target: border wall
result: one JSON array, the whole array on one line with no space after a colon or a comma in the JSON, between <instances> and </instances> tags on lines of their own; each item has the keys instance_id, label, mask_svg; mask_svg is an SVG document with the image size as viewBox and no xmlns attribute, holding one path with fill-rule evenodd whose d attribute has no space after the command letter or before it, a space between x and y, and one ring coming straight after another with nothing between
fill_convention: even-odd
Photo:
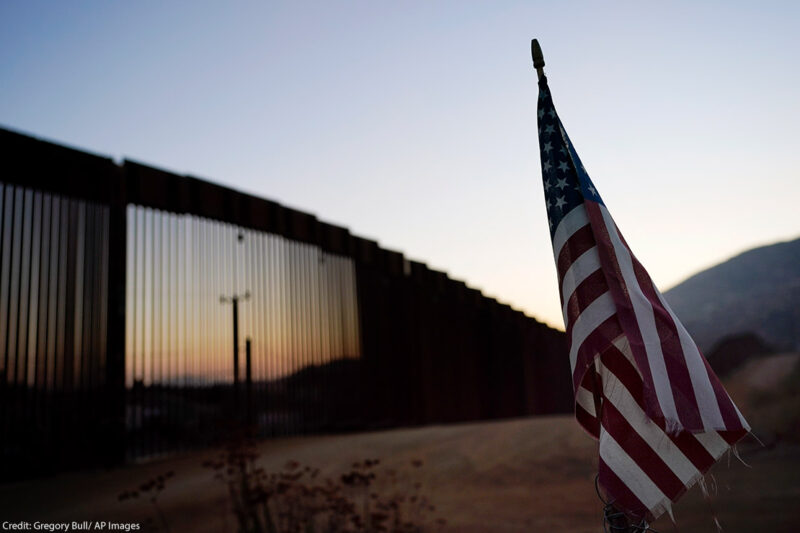
<instances>
[{"instance_id":1,"label":"border wall","mask_svg":"<svg viewBox=\"0 0 800 533\"><path fill-rule=\"evenodd\" d=\"M118 165L109 159L0 129L0 432L2 437L0 481L70 469L114 465L213 445L232 424L247 422L263 437L362 430L572 412L572 398L565 335L437 271L302 212L196 178L174 174L131 161Z\"/></svg>"}]
</instances>

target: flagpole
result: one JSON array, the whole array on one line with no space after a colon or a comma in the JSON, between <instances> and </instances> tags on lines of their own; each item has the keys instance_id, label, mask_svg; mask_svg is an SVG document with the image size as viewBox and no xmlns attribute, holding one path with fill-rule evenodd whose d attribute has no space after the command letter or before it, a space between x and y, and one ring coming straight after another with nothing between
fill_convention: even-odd
<instances>
[{"instance_id":1,"label":"flagpole","mask_svg":"<svg viewBox=\"0 0 800 533\"><path fill-rule=\"evenodd\" d=\"M613 502L607 503L603 501L604 505L603 516L603 520L604 530L607 531L606 524L612 532L625 533L632 533L641 529L632 525L624 513L623 513L613 505ZM531 53L533 65L536 70L539 81L545 79L544 69L545 63L541 47L537 39L532 39L531 44ZM599 423L601 404L598 397L595 397L595 406ZM596 380L596 374L592 377ZM600 390L598 386L594 390Z\"/></svg>"},{"instance_id":2,"label":"flagpole","mask_svg":"<svg viewBox=\"0 0 800 533\"><path fill-rule=\"evenodd\" d=\"M533 63L533 65L537 72L538 78L540 80L545 77L543 69L545 64L542 51L537 39L533 39L531 42L531 52Z\"/></svg>"}]
</instances>

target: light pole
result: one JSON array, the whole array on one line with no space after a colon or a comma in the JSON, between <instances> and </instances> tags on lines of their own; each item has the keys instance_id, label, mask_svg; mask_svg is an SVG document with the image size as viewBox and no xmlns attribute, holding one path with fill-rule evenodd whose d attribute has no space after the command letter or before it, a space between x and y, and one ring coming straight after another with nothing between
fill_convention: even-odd
<instances>
[{"instance_id":1,"label":"light pole","mask_svg":"<svg viewBox=\"0 0 800 533\"><path fill-rule=\"evenodd\" d=\"M247 301L250 297L250 293L248 289L242 294L235 293L230 296L221 295L220 300L221 304L231 303L233 311L233 362L234 408L238 417L239 399L239 340L238 317L238 305L240 301ZM234 291L238 291L237 276L237 262L238 254L234 253L233 283ZM239 244L243 244L244 236L241 230L236 237Z\"/></svg>"},{"instance_id":2,"label":"light pole","mask_svg":"<svg viewBox=\"0 0 800 533\"><path fill-rule=\"evenodd\" d=\"M227 303L232 303L233 313L233 345L234 385L234 389L238 391L239 371L239 353L238 318L238 303L241 301L247 301L250 297L250 292L246 291L244 294L238 295L234 295L229 297L223 296L220 297L220 302L224 304Z\"/></svg>"}]
</instances>

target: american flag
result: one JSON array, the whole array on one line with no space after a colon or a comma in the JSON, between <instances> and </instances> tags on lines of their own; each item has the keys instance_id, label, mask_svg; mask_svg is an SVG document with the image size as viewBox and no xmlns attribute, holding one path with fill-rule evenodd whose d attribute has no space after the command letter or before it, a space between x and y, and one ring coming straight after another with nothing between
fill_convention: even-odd
<instances>
[{"instance_id":1,"label":"american flag","mask_svg":"<svg viewBox=\"0 0 800 533\"><path fill-rule=\"evenodd\" d=\"M577 420L587 432L599 441L598 484L615 507L636 521L654 519L671 508L671 504L699 479L734 443L749 432L749 426L694 343L624 239L579 158L555 110L546 77L542 76L539 83L538 119L543 185L569 350Z\"/></svg>"}]
</instances>

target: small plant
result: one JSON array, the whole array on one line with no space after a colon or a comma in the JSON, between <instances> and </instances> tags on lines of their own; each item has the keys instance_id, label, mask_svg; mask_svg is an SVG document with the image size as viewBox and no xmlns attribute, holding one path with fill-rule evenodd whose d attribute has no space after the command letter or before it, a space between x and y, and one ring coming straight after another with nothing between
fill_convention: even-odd
<instances>
[{"instance_id":1,"label":"small plant","mask_svg":"<svg viewBox=\"0 0 800 533\"><path fill-rule=\"evenodd\" d=\"M240 533L322 533L355 532L420 533L426 530L423 526L425 515L436 510L420 492L421 483L413 483L411 491L406 487L398 487L397 471L379 469L380 459L370 459L353 463L350 469L335 479L320 479L320 470L291 460L278 472L268 472L256 464L258 456L253 439L239 437L225 446L215 458L204 462L203 466L213 471L216 480L226 485ZM413 461L412 466L420 469L422 461ZM445 525L444 519L434 521L438 527Z\"/></svg>"},{"instance_id":2,"label":"small plant","mask_svg":"<svg viewBox=\"0 0 800 533\"><path fill-rule=\"evenodd\" d=\"M148 480L135 489L126 490L118 495L118 501L122 502L128 500L137 500L140 498L149 502L156 514L158 522L152 516L145 518L145 524L149 530L157 531L163 528L164 531L170 531L170 527L162 510L158 503L158 498L165 488L167 480L171 479L174 475L174 471L168 471Z\"/></svg>"}]
</instances>

